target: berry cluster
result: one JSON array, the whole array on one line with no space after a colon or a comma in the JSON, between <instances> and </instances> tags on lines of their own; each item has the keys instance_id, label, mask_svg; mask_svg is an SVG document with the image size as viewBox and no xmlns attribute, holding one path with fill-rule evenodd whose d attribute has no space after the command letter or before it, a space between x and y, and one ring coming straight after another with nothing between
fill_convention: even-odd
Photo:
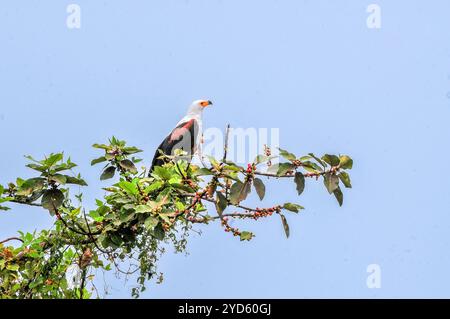
<instances>
[{"instance_id":1,"label":"berry cluster","mask_svg":"<svg viewBox=\"0 0 450 319\"><path fill-rule=\"evenodd\" d=\"M241 233L238 228L234 228L229 225L228 223L228 219L229 218L225 217L221 219L221 224L224 228L225 232L230 232L234 235L232 236L240 236L241 234Z\"/></svg>"},{"instance_id":2,"label":"berry cluster","mask_svg":"<svg viewBox=\"0 0 450 319\"><path fill-rule=\"evenodd\" d=\"M299 160L293 160L292 163L294 165L297 167L299 167L303 165L301 161Z\"/></svg>"},{"instance_id":3,"label":"berry cluster","mask_svg":"<svg viewBox=\"0 0 450 319\"><path fill-rule=\"evenodd\" d=\"M267 208L256 208L256 212L252 213L251 216L254 220L258 220L260 218L271 216L273 213L278 211L279 210L279 206L273 206L275 207Z\"/></svg>"},{"instance_id":4,"label":"berry cluster","mask_svg":"<svg viewBox=\"0 0 450 319\"><path fill-rule=\"evenodd\" d=\"M265 144L264 145L264 154L268 157L270 157L272 153L270 147ZM270 159L267 163L268 168L269 167L272 166L272 163Z\"/></svg>"},{"instance_id":5,"label":"berry cluster","mask_svg":"<svg viewBox=\"0 0 450 319\"><path fill-rule=\"evenodd\" d=\"M194 216L190 215L191 216L187 216L186 219L191 222L194 223L201 223L205 221L205 219L200 217L198 218Z\"/></svg>"},{"instance_id":6,"label":"berry cluster","mask_svg":"<svg viewBox=\"0 0 450 319\"><path fill-rule=\"evenodd\" d=\"M249 174L254 174L252 173L256 170L256 166L253 162L253 164L248 164L247 167L246 173Z\"/></svg>"},{"instance_id":7,"label":"berry cluster","mask_svg":"<svg viewBox=\"0 0 450 319\"><path fill-rule=\"evenodd\" d=\"M305 174L305 177L316 177L317 180L321 174L322 173L317 173L309 172Z\"/></svg>"}]
</instances>

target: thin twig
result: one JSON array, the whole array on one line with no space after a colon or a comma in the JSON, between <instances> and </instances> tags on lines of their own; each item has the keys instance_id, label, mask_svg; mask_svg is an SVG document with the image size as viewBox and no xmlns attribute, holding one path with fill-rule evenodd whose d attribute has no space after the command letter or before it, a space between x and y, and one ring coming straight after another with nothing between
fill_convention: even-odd
<instances>
[{"instance_id":1,"label":"thin twig","mask_svg":"<svg viewBox=\"0 0 450 319\"><path fill-rule=\"evenodd\" d=\"M14 240L21 241L22 243L25 242L21 239L17 237L11 237L9 238L8 238L2 241L0 241L0 244L2 244L9 241Z\"/></svg>"}]
</instances>

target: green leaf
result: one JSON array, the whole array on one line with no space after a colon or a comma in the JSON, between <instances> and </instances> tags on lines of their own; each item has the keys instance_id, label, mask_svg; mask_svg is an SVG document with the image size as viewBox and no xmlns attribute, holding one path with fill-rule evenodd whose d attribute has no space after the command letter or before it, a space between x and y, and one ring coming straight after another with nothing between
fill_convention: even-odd
<instances>
[{"instance_id":1,"label":"green leaf","mask_svg":"<svg viewBox=\"0 0 450 319\"><path fill-rule=\"evenodd\" d=\"M339 178L346 188L350 188L352 187L349 174L345 172L341 172L338 176Z\"/></svg>"},{"instance_id":2,"label":"green leaf","mask_svg":"<svg viewBox=\"0 0 450 319\"><path fill-rule=\"evenodd\" d=\"M225 163L230 166L234 167L236 171L242 171L245 170L242 166L238 165L232 161L230 160L226 160ZM237 170L236 169L237 167Z\"/></svg>"},{"instance_id":3,"label":"green leaf","mask_svg":"<svg viewBox=\"0 0 450 319\"><path fill-rule=\"evenodd\" d=\"M184 204L181 202L177 201L176 203L175 201L175 205L177 209L177 210L182 211L184 211L186 208L185 204Z\"/></svg>"},{"instance_id":4,"label":"green leaf","mask_svg":"<svg viewBox=\"0 0 450 319\"><path fill-rule=\"evenodd\" d=\"M339 204L339 206L342 206L343 202L343 194L339 186L337 189L335 189L333 193L337 200Z\"/></svg>"},{"instance_id":5,"label":"green leaf","mask_svg":"<svg viewBox=\"0 0 450 319\"><path fill-rule=\"evenodd\" d=\"M259 178L254 178L253 184L258 195L261 201L262 200L263 200L265 196L266 189L264 184L262 180Z\"/></svg>"},{"instance_id":6,"label":"green leaf","mask_svg":"<svg viewBox=\"0 0 450 319\"><path fill-rule=\"evenodd\" d=\"M306 171L314 173L321 172L323 171L321 167L317 164L313 162L309 161L304 161L306 162L302 162L302 166Z\"/></svg>"},{"instance_id":7,"label":"green leaf","mask_svg":"<svg viewBox=\"0 0 450 319\"><path fill-rule=\"evenodd\" d=\"M334 155L326 154L323 157L322 155L322 160L326 162L327 163L332 166L336 166L339 165L340 161L338 157Z\"/></svg>"},{"instance_id":8,"label":"green leaf","mask_svg":"<svg viewBox=\"0 0 450 319\"><path fill-rule=\"evenodd\" d=\"M14 200L14 198L12 197L2 197L4 198L0 198L0 204L2 203L8 202ZM5 206L2 206L0 205L0 211L5 211L10 210L10 208Z\"/></svg>"},{"instance_id":9,"label":"green leaf","mask_svg":"<svg viewBox=\"0 0 450 319\"><path fill-rule=\"evenodd\" d=\"M149 213L153 211L154 211L155 207L157 206L155 202L150 202L146 205L137 205L135 209L136 213Z\"/></svg>"},{"instance_id":10,"label":"green leaf","mask_svg":"<svg viewBox=\"0 0 450 319\"><path fill-rule=\"evenodd\" d=\"M57 189L51 189L44 192L41 202L43 208L48 209L50 212L55 213L55 210L59 208L62 204L64 200L64 195L61 190Z\"/></svg>"},{"instance_id":11,"label":"green leaf","mask_svg":"<svg viewBox=\"0 0 450 319\"><path fill-rule=\"evenodd\" d=\"M100 149L107 150L111 147L110 146L103 144L93 144L92 147L95 148Z\"/></svg>"},{"instance_id":12,"label":"green leaf","mask_svg":"<svg viewBox=\"0 0 450 319\"><path fill-rule=\"evenodd\" d=\"M126 141L122 141L118 139L114 136L111 137L113 138L109 139L111 145L115 146L124 147L126 143L124 142Z\"/></svg>"},{"instance_id":13,"label":"green leaf","mask_svg":"<svg viewBox=\"0 0 450 319\"><path fill-rule=\"evenodd\" d=\"M152 175L156 176L164 180L170 180L172 176L171 172L166 168L159 166L155 166Z\"/></svg>"},{"instance_id":14,"label":"green leaf","mask_svg":"<svg viewBox=\"0 0 450 319\"><path fill-rule=\"evenodd\" d=\"M240 172L244 169L237 166L231 165L224 165L222 169L223 172L228 172L233 173Z\"/></svg>"},{"instance_id":15,"label":"green leaf","mask_svg":"<svg viewBox=\"0 0 450 319\"><path fill-rule=\"evenodd\" d=\"M230 191L230 202L233 204L238 204L239 202L239 197L243 187L243 183L239 181L237 181L231 186Z\"/></svg>"},{"instance_id":16,"label":"green leaf","mask_svg":"<svg viewBox=\"0 0 450 319\"><path fill-rule=\"evenodd\" d=\"M350 157L346 155L342 155L341 157L340 155L339 161L340 167L344 169L351 169L353 165L353 161Z\"/></svg>"},{"instance_id":17,"label":"green leaf","mask_svg":"<svg viewBox=\"0 0 450 319\"><path fill-rule=\"evenodd\" d=\"M137 169L132 161L128 160L129 159L125 159L121 161L120 160L119 164L121 167L127 171L132 172L130 173L135 174L137 173Z\"/></svg>"},{"instance_id":18,"label":"green leaf","mask_svg":"<svg viewBox=\"0 0 450 319\"><path fill-rule=\"evenodd\" d=\"M277 174L278 176L282 176L286 175L287 172L295 170L295 166L293 164L289 163L280 163L278 167Z\"/></svg>"},{"instance_id":19,"label":"green leaf","mask_svg":"<svg viewBox=\"0 0 450 319\"><path fill-rule=\"evenodd\" d=\"M270 160L270 157L265 155L257 155L254 161L255 164L257 165L263 163L264 163Z\"/></svg>"},{"instance_id":20,"label":"green leaf","mask_svg":"<svg viewBox=\"0 0 450 319\"><path fill-rule=\"evenodd\" d=\"M159 240L163 240L165 236L165 233L163 228L160 222L157 226L154 227L153 232L154 237Z\"/></svg>"},{"instance_id":21,"label":"green leaf","mask_svg":"<svg viewBox=\"0 0 450 319\"><path fill-rule=\"evenodd\" d=\"M326 168L326 164L319 158L312 153L309 153L308 155L313 158L322 166L324 167L322 168ZM304 160L302 157L301 161L303 162Z\"/></svg>"},{"instance_id":22,"label":"green leaf","mask_svg":"<svg viewBox=\"0 0 450 319\"><path fill-rule=\"evenodd\" d=\"M18 264L9 264L11 265L7 265L6 268L7 270L14 271L18 271L20 267Z\"/></svg>"},{"instance_id":23,"label":"green leaf","mask_svg":"<svg viewBox=\"0 0 450 319\"><path fill-rule=\"evenodd\" d=\"M218 191L216 193L216 199L215 203L217 212L219 216L222 216L223 211L224 212L228 205L228 202L224 194Z\"/></svg>"},{"instance_id":24,"label":"green leaf","mask_svg":"<svg viewBox=\"0 0 450 319\"><path fill-rule=\"evenodd\" d=\"M240 240L243 241L249 241L254 237L253 233L246 231L242 231L240 235Z\"/></svg>"},{"instance_id":25,"label":"green leaf","mask_svg":"<svg viewBox=\"0 0 450 319\"><path fill-rule=\"evenodd\" d=\"M163 182L161 181L156 181L154 182L145 188L144 192L148 194L149 193L151 193L159 189L163 186Z\"/></svg>"},{"instance_id":26,"label":"green leaf","mask_svg":"<svg viewBox=\"0 0 450 319\"><path fill-rule=\"evenodd\" d=\"M220 164L219 163L215 158L211 156L207 156L211 164L214 168L218 169L220 168Z\"/></svg>"},{"instance_id":27,"label":"green leaf","mask_svg":"<svg viewBox=\"0 0 450 319\"><path fill-rule=\"evenodd\" d=\"M334 174L333 174L328 173L324 175L324 184L326 187L329 193L332 194L339 186L339 178Z\"/></svg>"},{"instance_id":28,"label":"green leaf","mask_svg":"<svg viewBox=\"0 0 450 319\"><path fill-rule=\"evenodd\" d=\"M287 222L286 217L284 215L280 214L281 219L284 230L287 238L289 238L290 233L289 226Z\"/></svg>"},{"instance_id":29,"label":"green leaf","mask_svg":"<svg viewBox=\"0 0 450 319\"><path fill-rule=\"evenodd\" d=\"M213 171L212 173L211 170L206 168L201 168L196 171L195 171L193 175L198 176L200 176L213 175Z\"/></svg>"},{"instance_id":30,"label":"green leaf","mask_svg":"<svg viewBox=\"0 0 450 319\"><path fill-rule=\"evenodd\" d=\"M59 174L55 174L53 175L49 175L49 177L48 178L53 181L62 185L66 184L67 180L67 178L63 175Z\"/></svg>"},{"instance_id":31,"label":"green leaf","mask_svg":"<svg viewBox=\"0 0 450 319\"><path fill-rule=\"evenodd\" d=\"M113 177L114 177L116 168L112 166L108 166L103 172L100 177L100 180L104 180L109 179Z\"/></svg>"},{"instance_id":32,"label":"green leaf","mask_svg":"<svg viewBox=\"0 0 450 319\"><path fill-rule=\"evenodd\" d=\"M251 191L250 184L247 180L245 183L239 182L234 183L231 188L230 191L230 202L235 205L246 199L248 195Z\"/></svg>"},{"instance_id":33,"label":"green leaf","mask_svg":"<svg viewBox=\"0 0 450 319\"><path fill-rule=\"evenodd\" d=\"M116 155L112 153L108 152L106 152L104 156L106 160L110 161L114 159L115 159Z\"/></svg>"},{"instance_id":34,"label":"green leaf","mask_svg":"<svg viewBox=\"0 0 450 319\"><path fill-rule=\"evenodd\" d=\"M122 181L118 183L119 187L126 191L128 194L133 195L133 196L138 195L139 192L136 184L132 182Z\"/></svg>"},{"instance_id":35,"label":"green leaf","mask_svg":"<svg viewBox=\"0 0 450 319\"><path fill-rule=\"evenodd\" d=\"M308 155L300 157L300 159L299 159L301 162L306 161L312 158L312 157L311 155ZM309 153L313 155L315 154Z\"/></svg>"},{"instance_id":36,"label":"green leaf","mask_svg":"<svg viewBox=\"0 0 450 319\"><path fill-rule=\"evenodd\" d=\"M66 183L69 184L73 184L82 186L86 186L88 185L83 179L65 175L66 179Z\"/></svg>"},{"instance_id":37,"label":"green leaf","mask_svg":"<svg viewBox=\"0 0 450 319\"><path fill-rule=\"evenodd\" d=\"M297 213L300 212L298 211L304 209L304 207L300 205L291 203L285 203L282 208L289 211Z\"/></svg>"},{"instance_id":38,"label":"green leaf","mask_svg":"<svg viewBox=\"0 0 450 319\"><path fill-rule=\"evenodd\" d=\"M58 153L54 154L50 154L50 156L42 162L43 165L47 167L51 167L63 159L63 154L61 153Z\"/></svg>"},{"instance_id":39,"label":"green leaf","mask_svg":"<svg viewBox=\"0 0 450 319\"><path fill-rule=\"evenodd\" d=\"M37 171L42 172L46 171L47 169L46 167L38 164L30 163L32 164L27 164L26 167L30 168Z\"/></svg>"},{"instance_id":40,"label":"green leaf","mask_svg":"<svg viewBox=\"0 0 450 319\"><path fill-rule=\"evenodd\" d=\"M77 166L75 163L70 162L70 157L67 162L68 163L62 163L58 165L53 166L52 169L53 172L59 172L72 169L73 168Z\"/></svg>"},{"instance_id":41,"label":"green leaf","mask_svg":"<svg viewBox=\"0 0 450 319\"><path fill-rule=\"evenodd\" d=\"M4 198L0 198L0 203L3 203L8 202L14 200L14 197L2 197Z\"/></svg>"},{"instance_id":42,"label":"green leaf","mask_svg":"<svg viewBox=\"0 0 450 319\"><path fill-rule=\"evenodd\" d=\"M118 248L119 247L123 244L123 240L119 234L115 233L111 233L109 237L110 240L112 244L111 246L114 248Z\"/></svg>"},{"instance_id":43,"label":"green leaf","mask_svg":"<svg viewBox=\"0 0 450 319\"><path fill-rule=\"evenodd\" d=\"M99 214L100 213L95 210L93 210L89 212L89 216L95 221L98 222L102 222L104 218L104 217Z\"/></svg>"},{"instance_id":44,"label":"green leaf","mask_svg":"<svg viewBox=\"0 0 450 319\"><path fill-rule=\"evenodd\" d=\"M137 148L138 147L131 146L133 147L124 147L122 150L124 154L129 155L137 153L142 152L142 150Z\"/></svg>"},{"instance_id":45,"label":"green leaf","mask_svg":"<svg viewBox=\"0 0 450 319\"><path fill-rule=\"evenodd\" d=\"M22 183L19 189L16 194L20 196L28 196L32 194L34 192L43 189L45 184L45 179L40 177L36 178L32 178L27 180Z\"/></svg>"},{"instance_id":46,"label":"green leaf","mask_svg":"<svg viewBox=\"0 0 450 319\"><path fill-rule=\"evenodd\" d=\"M157 218L153 216L150 216L144 221L144 225L147 230L153 230L158 224L158 220Z\"/></svg>"},{"instance_id":47,"label":"green leaf","mask_svg":"<svg viewBox=\"0 0 450 319\"><path fill-rule=\"evenodd\" d=\"M91 166L92 166L99 163L104 162L108 159L105 158L105 156L101 156L101 157L95 159L91 161Z\"/></svg>"},{"instance_id":48,"label":"green leaf","mask_svg":"<svg viewBox=\"0 0 450 319\"><path fill-rule=\"evenodd\" d=\"M282 157L290 161L292 161L296 160L296 156L293 154L287 151L280 148L279 147L280 154Z\"/></svg>"},{"instance_id":49,"label":"green leaf","mask_svg":"<svg viewBox=\"0 0 450 319\"><path fill-rule=\"evenodd\" d=\"M17 179L16 177L16 184L19 189L23 184L23 183L26 181L18 177Z\"/></svg>"},{"instance_id":50,"label":"green leaf","mask_svg":"<svg viewBox=\"0 0 450 319\"><path fill-rule=\"evenodd\" d=\"M35 159L30 155L25 155L24 157L29 160L34 162L38 164L41 164L41 162Z\"/></svg>"},{"instance_id":51,"label":"green leaf","mask_svg":"<svg viewBox=\"0 0 450 319\"><path fill-rule=\"evenodd\" d=\"M303 174L299 172L296 172L294 179L295 183L296 183L296 187L298 194L299 195L301 195L303 193L305 186L305 178Z\"/></svg>"}]
</instances>

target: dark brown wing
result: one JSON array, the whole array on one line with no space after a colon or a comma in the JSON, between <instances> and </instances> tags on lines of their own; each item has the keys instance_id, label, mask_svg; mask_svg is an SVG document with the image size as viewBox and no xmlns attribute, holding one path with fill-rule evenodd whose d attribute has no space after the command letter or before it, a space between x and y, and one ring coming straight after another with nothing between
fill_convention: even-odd
<instances>
[{"instance_id":1,"label":"dark brown wing","mask_svg":"<svg viewBox=\"0 0 450 319\"><path fill-rule=\"evenodd\" d=\"M160 151L167 155L172 155L176 149L180 149L188 153L190 159L195 152L197 134L199 129L198 123L195 119L191 119L178 125L163 141L160 145L155 153L149 173L150 174L153 170L155 166L162 166L165 162L163 159L159 158L161 155Z\"/></svg>"}]
</instances>

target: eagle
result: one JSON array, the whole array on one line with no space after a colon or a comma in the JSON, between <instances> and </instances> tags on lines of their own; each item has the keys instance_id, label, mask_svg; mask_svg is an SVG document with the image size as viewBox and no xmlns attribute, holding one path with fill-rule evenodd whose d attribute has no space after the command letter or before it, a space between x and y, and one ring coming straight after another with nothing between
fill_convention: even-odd
<instances>
[{"instance_id":1,"label":"eagle","mask_svg":"<svg viewBox=\"0 0 450 319\"><path fill-rule=\"evenodd\" d=\"M169 156L174 154L175 150L179 149L187 153L189 161L199 148L202 131L202 115L205 108L214 104L209 100L195 100L189 107L186 115L180 120L176 126L157 148L149 172L149 177L156 166L162 166L165 162L164 158L162 158L162 153Z\"/></svg>"}]
</instances>

